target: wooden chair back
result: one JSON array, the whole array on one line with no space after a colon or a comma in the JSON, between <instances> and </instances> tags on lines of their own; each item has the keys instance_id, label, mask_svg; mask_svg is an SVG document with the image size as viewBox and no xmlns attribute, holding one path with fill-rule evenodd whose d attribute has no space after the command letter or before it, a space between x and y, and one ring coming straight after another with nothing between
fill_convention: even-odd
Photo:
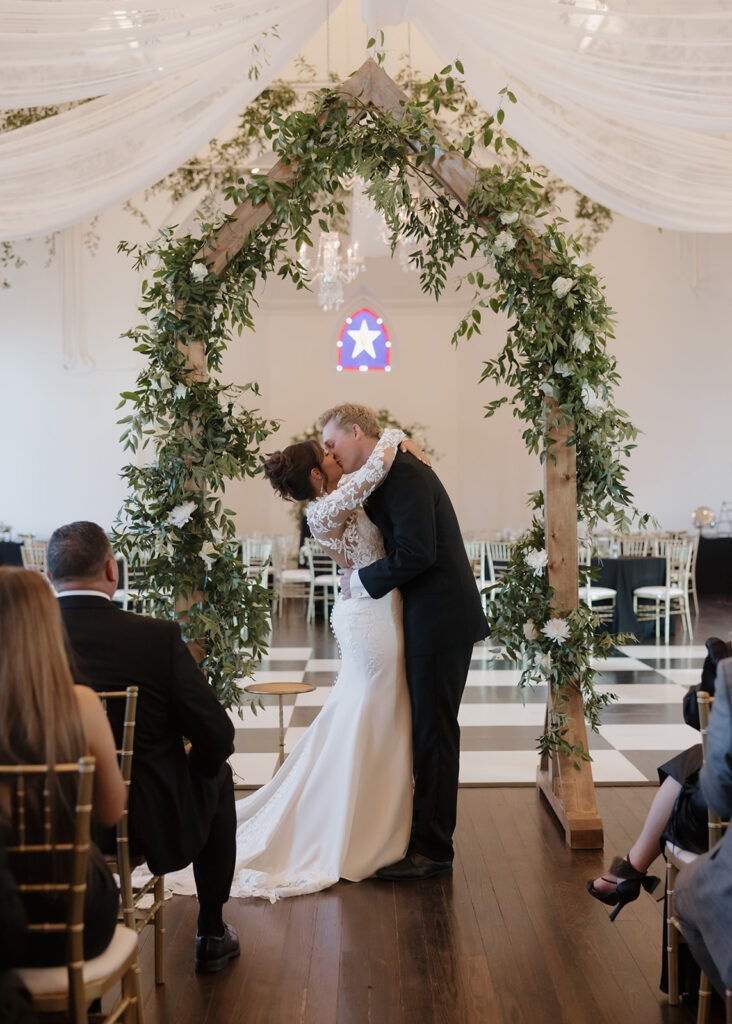
<instances>
[{"instance_id":1,"label":"wooden chair back","mask_svg":"<svg viewBox=\"0 0 732 1024\"><path fill-rule=\"evenodd\" d=\"M21 555L23 568L33 570L45 574L47 566L47 542L27 541L21 547Z\"/></svg>"},{"instance_id":2,"label":"wooden chair back","mask_svg":"<svg viewBox=\"0 0 732 1024\"><path fill-rule=\"evenodd\" d=\"M94 757L83 757L77 763L52 765L0 765L0 792L10 820L9 862L20 893L29 897L44 895L59 897L66 903L65 919L61 920L50 909L55 900L49 902L49 912L44 914L42 902L37 904L41 918L28 924L29 933L66 933L69 1006L73 1021L86 1020L83 973L84 902L86 893L91 811L95 764ZM71 828L56 811L58 788L65 779L76 790Z\"/></svg>"},{"instance_id":3,"label":"wooden chair back","mask_svg":"<svg viewBox=\"0 0 732 1024\"><path fill-rule=\"evenodd\" d=\"M488 567L488 582L495 583L501 575L507 572L510 559L515 545L511 542L490 541L486 543L486 552Z\"/></svg>"},{"instance_id":4,"label":"wooden chair back","mask_svg":"<svg viewBox=\"0 0 732 1024\"><path fill-rule=\"evenodd\" d=\"M617 539L618 545L618 552L621 557L643 557L647 556L649 547L649 537L643 536L619 535Z\"/></svg>"}]
</instances>

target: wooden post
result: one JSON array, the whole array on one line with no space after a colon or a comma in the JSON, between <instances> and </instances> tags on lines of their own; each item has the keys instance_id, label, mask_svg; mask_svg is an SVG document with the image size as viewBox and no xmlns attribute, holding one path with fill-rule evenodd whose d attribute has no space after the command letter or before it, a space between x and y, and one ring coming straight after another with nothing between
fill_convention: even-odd
<instances>
[{"instance_id":1,"label":"wooden post","mask_svg":"<svg viewBox=\"0 0 732 1024\"><path fill-rule=\"evenodd\" d=\"M545 531L548 560L548 582L555 592L555 610L562 612L578 606L577 511L575 447L567 444L573 430L572 424L566 422L556 427L551 426L552 418L560 415L553 400L547 399L545 407L550 437L554 442L551 451L557 461L548 457L545 463L544 482L545 508ZM564 828L566 841L572 849L601 849L603 845L603 826L597 810L590 762L582 761L578 769L573 761L560 753L541 756L537 774L537 786L543 792ZM567 701L560 706L568 718L566 739L572 746L580 742L587 750L587 737L581 692L577 681L568 684ZM551 713L553 697L550 688L547 700L547 723Z\"/></svg>"}]
</instances>

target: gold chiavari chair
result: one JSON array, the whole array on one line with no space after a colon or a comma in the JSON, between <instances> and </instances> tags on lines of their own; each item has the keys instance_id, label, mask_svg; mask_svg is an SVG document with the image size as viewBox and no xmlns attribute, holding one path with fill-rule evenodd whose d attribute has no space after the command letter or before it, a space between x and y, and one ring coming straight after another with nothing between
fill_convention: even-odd
<instances>
[{"instance_id":1,"label":"gold chiavari chair","mask_svg":"<svg viewBox=\"0 0 732 1024\"><path fill-rule=\"evenodd\" d=\"M128 801L126 800L123 815L116 829L116 857L106 857L111 870L119 875L124 922L139 934L148 924L154 927L154 955L156 984L164 984L164 876L154 875L141 886L134 885L132 881L132 871L145 863L144 857L131 857L129 845ZM98 693L110 718L115 735L119 735L119 725L116 707L124 701L124 715L121 734L121 747L118 751L121 772L128 797L131 779L138 687L132 686L123 691L102 691Z\"/></svg>"},{"instance_id":2,"label":"gold chiavari chair","mask_svg":"<svg viewBox=\"0 0 732 1024\"><path fill-rule=\"evenodd\" d=\"M676 877L683 866L694 861L698 855L667 842L664 852L666 861L667 923L667 959L669 986L669 1003L676 1006L680 1002L679 979L679 944L683 937L679 921L674 910L673 899ZM714 698L704 691L698 691L697 697L703 756L705 761L708 724L711 708ZM701 971L697 1008L697 1024L708 1024L710 1010L711 991L707 976ZM708 833L710 850L720 841L729 824L712 812L708 810ZM732 992L728 991L725 998L727 1024L732 1024Z\"/></svg>"},{"instance_id":3,"label":"gold chiavari chair","mask_svg":"<svg viewBox=\"0 0 732 1024\"><path fill-rule=\"evenodd\" d=\"M138 941L136 931L118 924L110 944L100 956L85 962L83 954L84 910L89 852L90 821L95 762L93 757L83 757L77 764L0 766L0 785L10 818L9 862L21 894L38 905L38 897L50 896L48 911L37 909L42 920L34 920L28 926L30 932L66 934L66 964L58 967L18 967L17 972L31 993L35 1012L41 1014L63 1015L74 1024L87 1024L89 1005L120 981L121 997L114 1009L100 1018L107 1024L121 1019L126 1024L142 1024L142 1006L138 998L136 964ZM53 805L54 783L64 778L77 782L73 822L73 838L61 834ZM34 814L32 801L38 806Z\"/></svg>"},{"instance_id":4,"label":"gold chiavari chair","mask_svg":"<svg viewBox=\"0 0 732 1024\"><path fill-rule=\"evenodd\" d=\"M48 546L47 542L26 541L21 547L21 555L23 568L37 571L45 575L47 564L47 550Z\"/></svg>"}]
</instances>

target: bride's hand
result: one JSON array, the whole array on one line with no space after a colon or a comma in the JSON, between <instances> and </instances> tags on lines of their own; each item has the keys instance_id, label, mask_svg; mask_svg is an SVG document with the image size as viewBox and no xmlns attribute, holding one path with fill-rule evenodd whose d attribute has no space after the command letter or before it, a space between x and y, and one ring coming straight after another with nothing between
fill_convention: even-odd
<instances>
[{"instance_id":1,"label":"bride's hand","mask_svg":"<svg viewBox=\"0 0 732 1024\"><path fill-rule=\"evenodd\" d=\"M410 453L431 469L431 463L418 444L411 438L406 438L399 444L399 449L403 452Z\"/></svg>"}]
</instances>

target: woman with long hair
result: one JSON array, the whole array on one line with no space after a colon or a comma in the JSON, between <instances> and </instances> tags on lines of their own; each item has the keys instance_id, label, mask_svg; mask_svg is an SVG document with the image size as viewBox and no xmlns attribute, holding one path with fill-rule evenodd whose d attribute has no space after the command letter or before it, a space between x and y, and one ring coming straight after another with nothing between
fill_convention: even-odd
<instances>
[{"instance_id":1,"label":"woman with long hair","mask_svg":"<svg viewBox=\"0 0 732 1024\"><path fill-rule=\"evenodd\" d=\"M0 750L0 764L49 764L77 762L81 756L92 755L96 761L92 809L93 816L101 825L112 826L120 819L124 808L125 788L118 766L113 735L104 709L95 691L83 686L75 686L67 657L63 627L57 601L48 583L36 572L13 567L0 567ZM115 928L119 898L114 881L98 848L91 846L85 909L84 953L87 959L98 955L108 946ZM63 963L65 953L57 935L31 934L30 947L23 958L23 965ZM72 828L74 796L58 786L53 796L55 813ZM10 793L0 791L0 826L7 827ZM44 911L26 900L26 908L30 921ZM41 822L30 822L30 827L40 827Z\"/></svg>"}]
</instances>

